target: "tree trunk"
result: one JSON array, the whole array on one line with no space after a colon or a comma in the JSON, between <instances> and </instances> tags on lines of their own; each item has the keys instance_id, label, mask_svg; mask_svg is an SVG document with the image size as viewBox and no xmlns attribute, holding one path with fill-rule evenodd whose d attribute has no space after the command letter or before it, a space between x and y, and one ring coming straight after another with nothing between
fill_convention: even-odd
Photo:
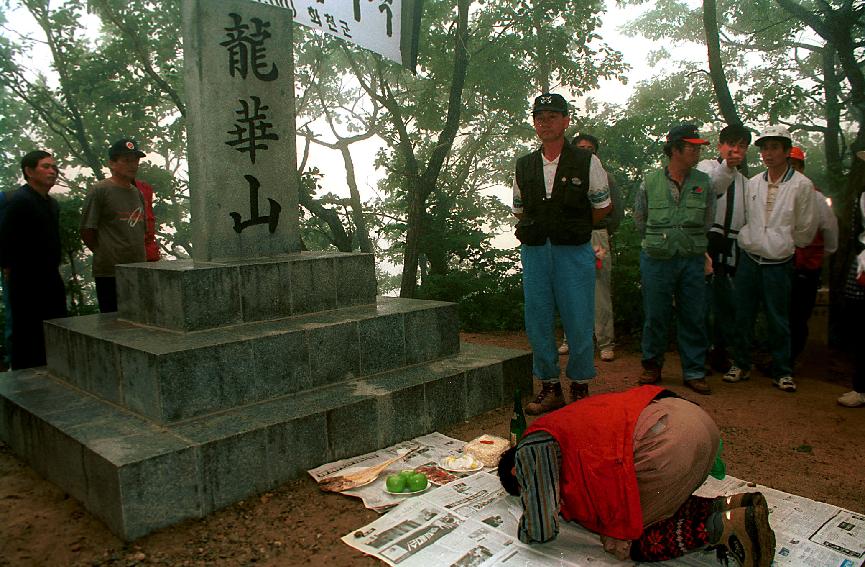
<instances>
[{"instance_id":1,"label":"tree trunk","mask_svg":"<svg viewBox=\"0 0 865 567\"><path fill-rule=\"evenodd\" d=\"M468 41L468 14L471 0L458 0L458 17L454 51L454 64L449 97L447 119L423 174L409 182L408 196L407 226L400 297L415 297L417 289L417 280L420 240L426 206L426 199L436 186L437 180L445 159L449 152L458 131L462 101L462 92L465 81L468 65L467 45ZM401 144L401 148L405 148L409 144Z\"/></svg>"},{"instance_id":2,"label":"tree trunk","mask_svg":"<svg viewBox=\"0 0 865 567\"><path fill-rule=\"evenodd\" d=\"M725 122L729 125L742 123L731 95L729 89L721 57L719 33L717 18L717 6L715 0L703 0L703 17L710 75L720 110Z\"/></svg>"},{"instance_id":3,"label":"tree trunk","mask_svg":"<svg viewBox=\"0 0 865 567\"><path fill-rule=\"evenodd\" d=\"M348 146L342 146L341 151L346 172L346 179L350 193L350 199L352 210L351 217L355 227L355 232L358 245L361 252L369 253L373 253L373 246L370 238L366 221L364 217L361 199L357 184L352 156Z\"/></svg>"}]
</instances>

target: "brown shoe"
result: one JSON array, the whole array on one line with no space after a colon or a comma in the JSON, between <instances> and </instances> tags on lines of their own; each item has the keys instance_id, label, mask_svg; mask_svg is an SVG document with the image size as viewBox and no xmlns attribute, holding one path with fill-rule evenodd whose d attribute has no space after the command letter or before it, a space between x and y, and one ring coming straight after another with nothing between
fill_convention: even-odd
<instances>
[{"instance_id":1,"label":"brown shoe","mask_svg":"<svg viewBox=\"0 0 865 567\"><path fill-rule=\"evenodd\" d=\"M718 513L722 526L722 532L718 540L708 542L719 551L719 558L731 554L735 562L742 567L770 567L775 554L775 535L769 524L767 510L761 507L745 507Z\"/></svg>"},{"instance_id":2,"label":"brown shoe","mask_svg":"<svg viewBox=\"0 0 865 567\"><path fill-rule=\"evenodd\" d=\"M589 390L588 383L583 383L571 381L569 387L570 398L570 402L572 403L579 400L589 396Z\"/></svg>"},{"instance_id":3,"label":"brown shoe","mask_svg":"<svg viewBox=\"0 0 865 567\"><path fill-rule=\"evenodd\" d=\"M643 371L637 382L642 385L661 383L661 367L653 360L644 360L642 363Z\"/></svg>"},{"instance_id":4,"label":"brown shoe","mask_svg":"<svg viewBox=\"0 0 865 567\"><path fill-rule=\"evenodd\" d=\"M525 408L525 413L531 415L538 415L561 408L565 405L561 385L559 382L543 381L541 389L535 400L527 404Z\"/></svg>"},{"instance_id":5,"label":"brown shoe","mask_svg":"<svg viewBox=\"0 0 865 567\"><path fill-rule=\"evenodd\" d=\"M707 395L711 394L711 389L706 380L701 378L702 379L687 380L683 383L687 386L694 391L698 393L703 395Z\"/></svg>"}]
</instances>

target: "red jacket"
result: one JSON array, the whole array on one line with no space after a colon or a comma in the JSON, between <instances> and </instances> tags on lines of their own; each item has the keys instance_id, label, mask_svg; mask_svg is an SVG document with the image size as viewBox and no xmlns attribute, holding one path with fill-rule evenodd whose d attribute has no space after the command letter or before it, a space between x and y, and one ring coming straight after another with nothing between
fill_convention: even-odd
<instances>
[{"instance_id":1,"label":"red jacket","mask_svg":"<svg viewBox=\"0 0 865 567\"><path fill-rule=\"evenodd\" d=\"M152 186L145 182L140 180L135 180L135 184L143 196L145 208L145 244L146 258L148 262L154 262L160 260L160 251L155 236L155 217L152 206L153 196L153 190Z\"/></svg>"},{"instance_id":2,"label":"red jacket","mask_svg":"<svg viewBox=\"0 0 865 567\"><path fill-rule=\"evenodd\" d=\"M634 464L633 445L633 434L638 417L649 403L664 389L657 386L642 386L624 392L591 396L535 420L525 433L544 430L554 437L560 446L562 458L560 477L560 513L566 520L575 521L592 531L623 540L639 539L643 531L642 513Z\"/></svg>"}]
</instances>

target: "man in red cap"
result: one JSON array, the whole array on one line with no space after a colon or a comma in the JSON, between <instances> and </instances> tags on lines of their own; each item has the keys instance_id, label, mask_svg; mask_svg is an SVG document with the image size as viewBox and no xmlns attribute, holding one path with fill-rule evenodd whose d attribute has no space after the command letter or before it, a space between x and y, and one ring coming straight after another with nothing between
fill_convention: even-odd
<instances>
[{"instance_id":1,"label":"man in red cap","mask_svg":"<svg viewBox=\"0 0 865 567\"><path fill-rule=\"evenodd\" d=\"M149 233L151 241L153 223L148 221L148 210L152 211L136 181L140 160L145 155L134 140L124 138L115 142L108 150L108 165L112 176L93 185L88 193L83 207L80 232L83 241L93 253L93 270L100 312L117 312L117 301L115 265L142 262L149 260L145 244ZM149 193L152 200L152 187Z\"/></svg>"},{"instance_id":2,"label":"man in red cap","mask_svg":"<svg viewBox=\"0 0 865 567\"><path fill-rule=\"evenodd\" d=\"M648 173L636 194L634 221L642 237L640 264L644 314L642 341L642 363L644 371L639 379L640 384L660 383L674 301L677 321L677 342L685 385L700 394L710 394L711 390L705 379L707 340L705 325L705 260L707 248L707 234L713 223L716 195L725 192L729 181L719 183L716 190L709 176L695 168L700 160L701 148L710 142L701 138L694 124L681 124L669 130L663 150L669 159L668 166Z\"/></svg>"},{"instance_id":3,"label":"man in red cap","mask_svg":"<svg viewBox=\"0 0 865 567\"><path fill-rule=\"evenodd\" d=\"M838 249L838 222L825 197L815 185L814 197L819 219L819 225L813 241L805 247L797 247L795 253L791 297L790 321L791 343L791 365L795 363L796 358L804 349L808 335L808 321L813 311L818 290L820 286L822 268L825 255L832 254ZM788 162L793 169L804 175L805 163L805 154L802 148L795 146L790 151Z\"/></svg>"}]
</instances>

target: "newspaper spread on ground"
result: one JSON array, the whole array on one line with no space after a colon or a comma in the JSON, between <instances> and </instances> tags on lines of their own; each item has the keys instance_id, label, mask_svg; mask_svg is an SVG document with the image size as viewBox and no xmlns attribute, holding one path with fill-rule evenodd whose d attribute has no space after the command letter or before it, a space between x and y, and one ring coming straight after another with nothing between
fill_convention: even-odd
<instances>
[{"instance_id":1,"label":"newspaper spread on ground","mask_svg":"<svg viewBox=\"0 0 865 567\"><path fill-rule=\"evenodd\" d=\"M345 543L390 565L404 567L438 566L473 567L517 566L521 567L635 565L635 562L621 562L604 552L598 536L573 523L562 522L559 536L550 543L526 546L516 538L518 520L522 513L519 499L506 494L493 473L481 471L413 496L393 497L379 487L373 501L378 505L396 498L398 505L372 523L343 537ZM722 482L710 476L696 494L707 497L759 490L766 496L770 509L770 521L777 539L775 566L858 567L865 565L865 515L727 476ZM396 469L409 468L422 461L439 462L445 455L457 452L464 443L436 433L376 453L377 457L368 461L347 460L335 470L345 470L359 462L374 465L394 455L386 452L414 444L429 448L426 452L428 459L413 457ZM663 564L674 566L718 566L714 552L697 552ZM310 472L314 478L328 476L330 464ZM350 492L367 500L364 493L380 481Z\"/></svg>"},{"instance_id":2,"label":"newspaper spread on ground","mask_svg":"<svg viewBox=\"0 0 865 567\"><path fill-rule=\"evenodd\" d=\"M342 494L361 498L367 508L380 512L384 511L403 502L409 495L393 495L385 491L385 480L388 475L394 474L404 469L414 469L426 473L434 487L468 476L473 473L462 473L446 471L440 467L441 460L450 455L460 455L465 442L435 432L367 454L326 464L308 471L315 481L319 482L326 477L350 473L357 470L379 464L408 450L415 450L407 459L398 461L383 471L375 481L367 485L342 492Z\"/></svg>"}]
</instances>

